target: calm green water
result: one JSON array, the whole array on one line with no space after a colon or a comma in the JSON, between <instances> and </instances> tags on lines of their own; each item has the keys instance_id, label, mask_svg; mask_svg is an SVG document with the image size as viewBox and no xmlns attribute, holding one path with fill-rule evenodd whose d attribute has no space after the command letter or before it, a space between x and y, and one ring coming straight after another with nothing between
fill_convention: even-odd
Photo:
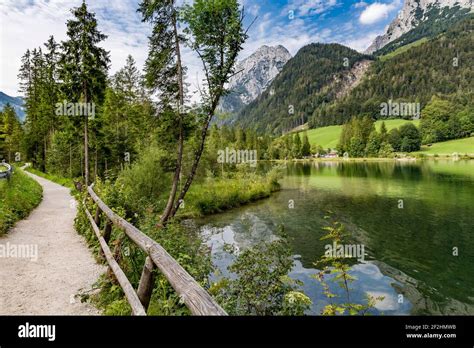
<instances>
[{"instance_id":1,"label":"calm green water","mask_svg":"<svg viewBox=\"0 0 474 348\"><path fill-rule=\"evenodd\" d=\"M261 240L272 240L279 225L283 224L291 240L295 262L290 276L303 281L303 290L313 301L312 314L318 314L327 302L319 283L311 277L316 271L314 264L324 253L327 241L320 241L328 209L332 214L333 218L345 224L352 236L352 243L364 244L366 256L365 260L352 265L351 272L357 279L352 285L351 299L361 303L366 293L385 296L385 300L377 305L376 314L474 314L474 161L447 161L357 163L351 162L334 162L287 165L281 192L264 201L207 218L198 223L211 248L214 262L222 274L228 274L226 270L236 256L226 252L225 244L232 244L239 249L244 249ZM294 200L294 209L289 208L289 200ZM453 248L457 248L459 256L453 256ZM339 288L335 284L331 289L337 292Z\"/></svg>"}]
</instances>

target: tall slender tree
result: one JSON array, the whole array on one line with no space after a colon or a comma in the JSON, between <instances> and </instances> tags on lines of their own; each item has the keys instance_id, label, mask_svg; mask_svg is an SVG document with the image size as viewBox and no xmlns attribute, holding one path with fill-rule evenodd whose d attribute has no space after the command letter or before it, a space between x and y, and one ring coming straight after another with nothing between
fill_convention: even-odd
<instances>
[{"instance_id":1,"label":"tall slender tree","mask_svg":"<svg viewBox=\"0 0 474 348\"><path fill-rule=\"evenodd\" d=\"M195 0L192 5L186 5L183 12L183 17L187 25L186 32L189 38L189 44L199 57L202 63L205 75L205 85L201 92L202 99L200 116L200 123L201 129L191 168L171 213L171 217L175 215L186 195L195 177L204 149L209 127L221 98L226 92L225 85L233 74L237 57L244 43L248 36L243 24L244 18L244 10L240 6L237 0Z\"/></svg>"},{"instance_id":2,"label":"tall slender tree","mask_svg":"<svg viewBox=\"0 0 474 348\"><path fill-rule=\"evenodd\" d=\"M177 155L172 184L167 203L160 220L162 224L166 223L171 216L176 197L181 174L184 145L184 119L185 115L184 111L185 95L184 77L185 71L183 67L181 55L181 46L183 38L178 31L178 10L174 0L143 0L138 11L142 13L143 21L152 23L153 29L149 44L149 54L145 65L146 81L149 88L158 93L160 100L160 105L163 119L168 114L171 127L177 129Z\"/></svg>"},{"instance_id":3,"label":"tall slender tree","mask_svg":"<svg viewBox=\"0 0 474 348\"><path fill-rule=\"evenodd\" d=\"M97 45L108 37L98 30L96 17L94 13L89 12L84 0L81 6L71 10L74 18L67 21L67 32L68 40L61 43L62 51L60 62L59 75L62 81L63 93L70 102L98 103L102 101L106 88L108 65L110 61L109 54L106 50ZM84 180L87 186L90 178L89 170L89 115L84 115L83 121L84 133Z\"/></svg>"}]
</instances>

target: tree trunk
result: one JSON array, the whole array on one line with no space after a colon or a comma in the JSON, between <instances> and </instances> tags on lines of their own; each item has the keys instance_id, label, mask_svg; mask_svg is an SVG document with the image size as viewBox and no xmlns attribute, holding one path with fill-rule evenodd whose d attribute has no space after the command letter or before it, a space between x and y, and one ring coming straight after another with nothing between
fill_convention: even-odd
<instances>
[{"instance_id":1,"label":"tree trunk","mask_svg":"<svg viewBox=\"0 0 474 348\"><path fill-rule=\"evenodd\" d=\"M96 181L98 173L98 155L97 148L96 146L95 153L95 159L94 176L94 181Z\"/></svg>"},{"instance_id":2,"label":"tree trunk","mask_svg":"<svg viewBox=\"0 0 474 348\"><path fill-rule=\"evenodd\" d=\"M71 179L72 177L72 145L70 142L69 151L69 173Z\"/></svg>"},{"instance_id":3,"label":"tree trunk","mask_svg":"<svg viewBox=\"0 0 474 348\"><path fill-rule=\"evenodd\" d=\"M171 212L171 218L175 215L181 203L184 199L194 179L203 151L204 151L205 143L208 131L208 128L213 116L213 111L211 111L202 129L201 133L201 137L200 146L198 150L195 155L195 157L191 171L181 192L176 203L173 208ZM211 110L215 110L218 102L215 101ZM217 101L220 100L217 97Z\"/></svg>"},{"instance_id":4,"label":"tree trunk","mask_svg":"<svg viewBox=\"0 0 474 348\"><path fill-rule=\"evenodd\" d=\"M88 117L85 118L84 131L84 162L85 182L86 186L89 186L89 160L88 141Z\"/></svg>"},{"instance_id":5,"label":"tree trunk","mask_svg":"<svg viewBox=\"0 0 474 348\"><path fill-rule=\"evenodd\" d=\"M84 157L85 185L89 187L89 159L88 138L88 115L85 115L84 128ZM83 84L83 89L85 105L87 106L88 99L87 92L86 84L84 82Z\"/></svg>"},{"instance_id":6,"label":"tree trunk","mask_svg":"<svg viewBox=\"0 0 474 348\"><path fill-rule=\"evenodd\" d=\"M184 106L184 96L183 77L181 56L180 49L178 31L177 32L176 12L173 17L173 24L175 40L175 46L177 61L178 87L179 87L178 118L179 135L178 144L176 166L171 189L166 207L161 217L160 222L164 225L166 224L170 217L174 216L173 212L174 210L174 205L178 187L182 166L182 162L184 142L184 136L182 114L182 109Z\"/></svg>"},{"instance_id":7,"label":"tree trunk","mask_svg":"<svg viewBox=\"0 0 474 348\"><path fill-rule=\"evenodd\" d=\"M189 189L193 181L196 174L199 163L205 146L205 142L207 137L208 131L209 126L224 90L225 79L223 79L219 85L216 94L212 96L211 102L207 111L207 118L205 122L201 131L201 140L200 145L198 150L195 154L195 158L189 175L178 197L178 199L175 203L171 212L170 217L175 216ZM221 71L225 73L224 76L228 76L234 64L237 57L238 51L234 52L233 56L229 58L232 63L224 71L224 56L221 50ZM209 86L211 85L211 81L209 81L209 77L207 77Z\"/></svg>"}]
</instances>

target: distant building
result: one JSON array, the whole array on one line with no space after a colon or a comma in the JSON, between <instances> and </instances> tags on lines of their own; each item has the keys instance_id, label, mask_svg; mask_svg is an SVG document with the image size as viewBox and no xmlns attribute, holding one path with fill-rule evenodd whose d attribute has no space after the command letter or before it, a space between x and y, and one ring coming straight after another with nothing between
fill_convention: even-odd
<instances>
[{"instance_id":1,"label":"distant building","mask_svg":"<svg viewBox=\"0 0 474 348\"><path fill-rule=\"evenodd\" d=\"M323 156L320 157L327 158L338 158L339 156L338 157L338 152L335 150L331 150L329 153Z\"/></svg>"}]
</instances>

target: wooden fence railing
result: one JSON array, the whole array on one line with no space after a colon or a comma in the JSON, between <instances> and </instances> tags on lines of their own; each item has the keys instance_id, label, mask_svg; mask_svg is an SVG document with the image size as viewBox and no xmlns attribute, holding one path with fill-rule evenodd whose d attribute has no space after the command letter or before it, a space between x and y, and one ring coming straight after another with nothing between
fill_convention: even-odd
<instances>
[{"instance_id":1,"label":"wooden fence railing","mask_svg":"<svg viewBox=\"0 0 474 348\"><path fill-rule=\"evenodd\" d=\"M0 162L0 167L4 167L5 169L6 170L0 171L0 179L9 179L13 171L12 167L8 163L2 162Z\"/></svg>"},{"instance_id":2,"label":"wooden fence railing","mask_svg":"<svg viewBox=\"0 0 474 348\"><path fill-rule=\"evenodd\" d=\"M88 194L97 205L94 218L88 210L85 199L84 204L85 212L99 241L101 248L101 253L106 259L110 268L123 290L134 315L146 315L154 285L154 269L157 267L161 273L165 276L184 303L189 309L193 315L204 315L223 316L228 315L215 301L177 261L158 243L146 235L131 224L113 212L98 196L93 190L93 185L87 188ZM108 245L113 225L120 229L147 255L137 291L135 290L116 260ZM103 232L99 230L101 215L105 215L105 226Z\"/></svg>"}]
</instances>

